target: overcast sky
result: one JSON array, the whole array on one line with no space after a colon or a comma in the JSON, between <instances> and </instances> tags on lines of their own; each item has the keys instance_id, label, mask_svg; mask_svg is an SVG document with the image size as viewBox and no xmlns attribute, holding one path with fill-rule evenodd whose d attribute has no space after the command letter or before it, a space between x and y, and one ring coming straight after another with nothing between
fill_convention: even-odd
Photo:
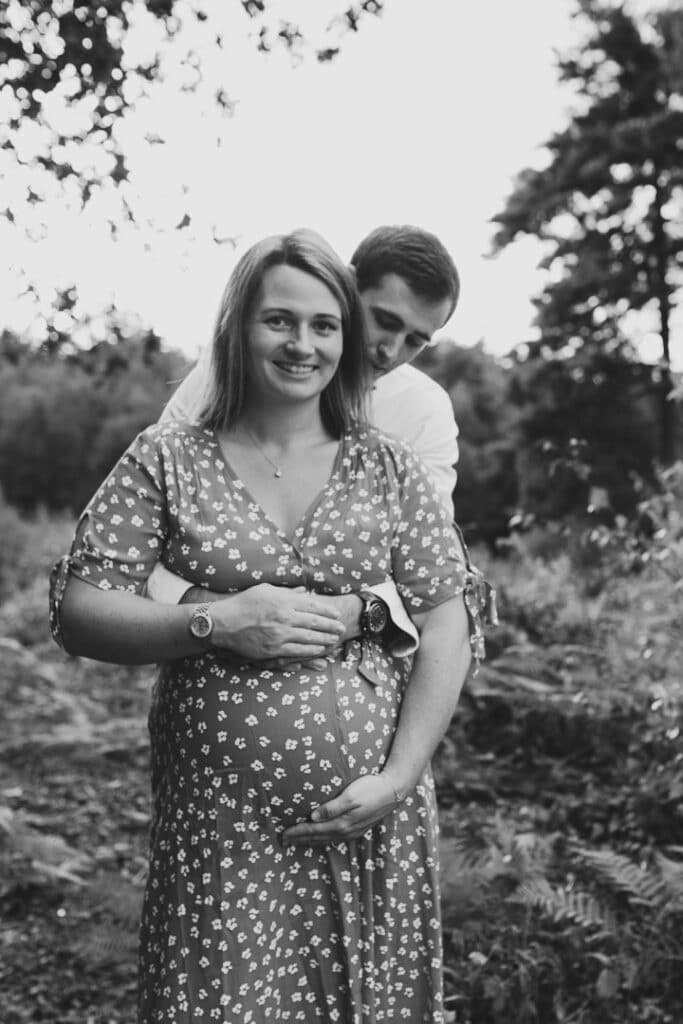
<instances>
[{"instance_id":1,"label":"overcast sky","mask_svg":"<svg viewBox=\"0 0 683 1024\"><path fill-rule=\"evenodd\" d=\"M327 66L308 59L294 68L286 54L258 55L246 16L236 1L223 4L192 40L200 48L206 91L182 91L183 77L169 53L167 81L142 103L126 127L136 207L150 226L123 230L116 244L109 239L104 216L77 217L55 202L49 212L49 229L42 241L29 241L16 229L0 226L0 296L5 320L20 330L28 326L28 305L16 302L18 266L44 287L77 284L83 309L93 313L112 300L119 310L136 312L170 344L193 354L208 340L220 292L239 253L259 236L302 226L317 228L347 260L359 238L379 223L415 223L436 232L450 249L463 276L462 300L445 334L466 345L482 339L490 351L502 354L531 335L532 298L544 281L536 266L542 251L532 239L520 242L495 260L487 258L493 229L489 219L502 207L517 171L543 161L542 142L565 122L572 95L557 85L554 53L578 38L569 0L418 0L388 0L381 19L366 18L359 33L345 37L341 57ZM282 0L279 7L316 37L339 0ZM215 82L221 82L236 104L234 116L221 119L207 97ZM136 38L141 53L149 45L150 33L143 21ZM192 219L185 232L168 230L187 210ZM227 42L222 52L207 44L220 27ZM145 132L166 138L164 146L143 141ZM214 236L237 238L237 247L213 242Z\"/></svg>"}]
</instances>

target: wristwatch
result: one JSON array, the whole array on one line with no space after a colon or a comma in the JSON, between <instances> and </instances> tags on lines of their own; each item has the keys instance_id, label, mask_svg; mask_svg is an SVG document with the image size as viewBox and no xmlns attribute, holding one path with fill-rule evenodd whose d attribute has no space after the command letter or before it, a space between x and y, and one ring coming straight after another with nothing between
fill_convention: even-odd
<instances>
[{"instance_id":1,"label":"wristwatch","mask_svg":"<svg viewBox=\"0 0 683 1024\"><path fill-rule=\"evenodd\" d=\"M360 625L363 636L373 639L379 639L384 633L389 623L389 612L386 603L380 598L370 592L360 595L363 602L363 608L360 615Z\"/></svg>"},{"instance_id":2,"label":"wristwatch","mask_svg":"<svg viewBox=\"0 0 683 1024\"><path fill-rule=\"evenodd\" d=\"M192 636L198 639L204 640L209 639L212 633L214 624L209 609L209 604L205 603L196 606L189 622L189 630Z\"/></svg>"}]
</instances>

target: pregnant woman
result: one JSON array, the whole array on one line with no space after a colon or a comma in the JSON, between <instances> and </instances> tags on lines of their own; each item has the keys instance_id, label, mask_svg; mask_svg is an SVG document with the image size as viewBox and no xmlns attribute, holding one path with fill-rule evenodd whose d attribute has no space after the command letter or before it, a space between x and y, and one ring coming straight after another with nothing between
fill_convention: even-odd
<instances>
[{"instance_id":1,"label":"pregnant woman","mask_svg":"<svg viewBox=\"0 0 683 1024\"><path fill-rule=\"evenodd\" d=\"M364 425L364 374L362 321L353 280L335 253L319 237L304 231L260 241L240 260L225 290L213 341L213 391L197 424L158 424L139 435L92 499L78 524L72 549L53 572L51 609L55 636L71 653L122 663L162 663L151 715L155 809L141 930L139 1024L303 1022L439 1022L443 1021L436 809L429 761L450 720L474 650L477 657L482 643L473 582L456 553L454 533L421 465L406 446ZM329 596L355 593L392 577L422 634L414 659L394 656L371 629L321 659L280 669L267 667L254 656L269 624L259 621L259 593L299 603L303 639L344 633ZM231 595L210 605L159 605L141 595L157 560L187 581ZM341 792L350 813L337 819L333 838L321 824Z\"/></svg>"}]
</instances>

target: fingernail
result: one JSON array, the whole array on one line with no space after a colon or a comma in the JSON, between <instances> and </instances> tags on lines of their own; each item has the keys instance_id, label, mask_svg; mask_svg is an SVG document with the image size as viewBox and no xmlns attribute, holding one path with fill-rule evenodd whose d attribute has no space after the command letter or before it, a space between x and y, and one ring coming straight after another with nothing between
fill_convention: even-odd
<instances>
[{"instance_id":1,"label":"fingernail","mask_svg":"<svg viewBox=\"0 0 683 1024\"><path fill-rule=\"evenodd\" d=\"M314 810L311 814L311 819L313 822L317 822L320 820L321 816L319 811L318 810Z\"/></svg>"}]
</instances>

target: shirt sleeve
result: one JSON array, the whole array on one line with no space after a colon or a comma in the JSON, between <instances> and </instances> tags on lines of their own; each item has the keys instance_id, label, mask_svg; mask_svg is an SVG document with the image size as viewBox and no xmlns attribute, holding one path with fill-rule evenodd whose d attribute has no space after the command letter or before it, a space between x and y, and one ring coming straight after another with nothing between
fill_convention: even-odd
<instances>
[{"instance_id":1,"label":"shirt sleeve","mask_svg":"<svg viewBox=\"0 0 683 1024\"><path fill-rule=\"evenodd\" d=\"M453 502L453 494L457 481L456 465L459 457L458 436L458 428L449 396L443 389L433 388L430 394L429 408L421 418L419 430L410 439L411 445L426 467L435 489L448 512L452 516Z\"/></svg>"},{"instance_id":2,"label":"shirt sleeve","mask_svg":"<svg viewBox=\"0 0 683 1024\"><path fill-rule=\"evenodd\" d=\"M183 597L194 585L182 577L171 572L159 561L154 567L148 580L145 593L148 598L157 603L170 604L179 604Z\"/></svg>"},{"instance_id":3,"label":"shirt sleeve","mask_svg":"<svg viewBox=\"0 0 683 1024\"><path fill-rule=\"evenodd\" d=\"M50 625L54 639L61 645L61 605L68 580L72 576L103 590L113 589L141 594L149 576L162 553L167 533L167 509L163 483L163 470L158 429L153 427L139 435L124 454L90 501L78 523L70 553L57 562L50 577Z\"/></svg>"},{"instance_id":4,"label":"shirt sleeve","mask_svg":"<svg viewBox=\"0 0 683 1024\"><path fill-rule=\"evenodd\" d=\"M393 580L389 579L384 582L368 586L367 591L379 598L385 603L393 628L392 632L387 642L389 648L395 656L403 657L415 653L419 646L419 633L406 611L404 607Z\"/></svg>"},{"instance_id":5,"label":"shirt sleeve","mask_svg":"<svg viewBox=\"0 0 683 1024\"><path fill-rule=\"evenodd\" d=\"M485 655L482 615L485 610L482 598L480 578L463 557L462 549L450 516L434 487L430 472L407 446L401 446L396 452L397 513L392 544L392 572L399 594L408 613L427 611L454 597L463 596L470 626L470 646L477 666Z\"/></svg>"},{"instance_id":6,"label":"shirt sleeve","mask_svg":"<svg viewBox=\"0 0 683 1024\"><path fill-rule=\"evenodd\" d=\"M206 346L197 363L175 391L161 413L159 422L165 422L171 420L193 422L197 419L204 408L209 394L211 379L211 346Z\"/></svg>"}]
</instances>

